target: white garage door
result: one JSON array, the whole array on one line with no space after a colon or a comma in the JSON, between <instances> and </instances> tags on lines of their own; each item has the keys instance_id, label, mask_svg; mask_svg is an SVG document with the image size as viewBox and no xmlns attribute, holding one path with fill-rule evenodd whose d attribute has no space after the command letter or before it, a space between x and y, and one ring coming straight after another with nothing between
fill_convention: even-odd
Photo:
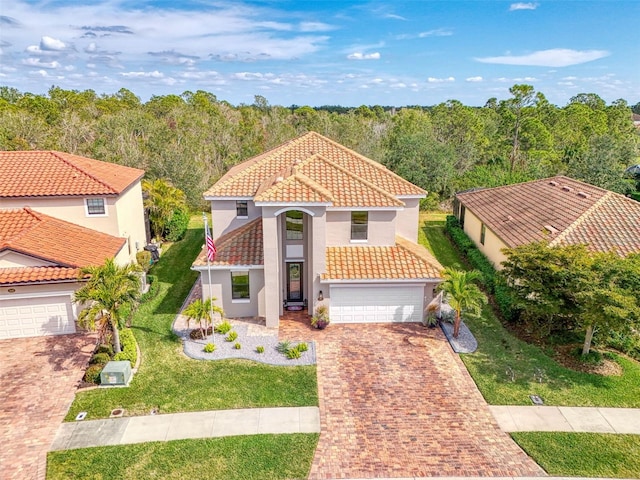
<instances>
[{"instance_id":1,"label":"white garage door","mask_svg":"<svg viewBox=\"0 0 640 480\"><path fill-rule=\"evenodd\" d=\"M386 286L382 287L366 286L349 287L345 286L331 286L330 291L330 321L337 323L369 323L392 322L418 322L422 320L424 286Z\"/></svg>"},{"instance_id":2,"label":"white garage door","mask_svg":"<svg viewBox=\"0 0 640 480\"><path fill-rule=\"evenodd\" d=\"M27 337L75 333L75 326L69 295L64 296L57 296L0 300L0 339Z\"/></svg>"}]
</instances>

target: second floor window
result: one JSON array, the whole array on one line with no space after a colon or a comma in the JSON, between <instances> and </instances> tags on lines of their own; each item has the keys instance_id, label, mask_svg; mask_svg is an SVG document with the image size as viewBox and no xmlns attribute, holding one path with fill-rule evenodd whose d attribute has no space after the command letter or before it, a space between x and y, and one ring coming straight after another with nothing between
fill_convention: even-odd
<instances>
[{"instance_id":1,"label":"second floor window","mask_svg":"<svg viewBox=\"0 0 640 480\"><path fill-rule=\"evenodd\" d=\"M368 212L364 211L352 211L351 214L351 240L367 240L368 236Z\"/></svg>"},{"instance_id":2,"label":"second floor window","mask_svg":"<svg viewBox=\"0 0 640 480\"><path fill-rule=\"evenodd\" d=\"M106 215L106 209L105 202L104 198L89 198L85 200L86 205L86 209L87 215Z\"/></svg>"},{"instance_id":3,"label":"second floor window","mask_svg":"<svg viewBox=\"0 0 640 480\"><path fill-rule=\"evenodd\" d=\"M244 217L244 218L248 217L248 202L246 201L236 201L236 207L237 217Z\"/></svg>"},{"instance_id":4,"label":"second floor window","mask_svg":"<svg viewBox=\"0 0 640 480\"><path fill-rule=\"evenodd\" d=\"M286 214L286 240L299 240L303 239L303 213L299 211L288 211Z\"/></svg>"}]
</instances>

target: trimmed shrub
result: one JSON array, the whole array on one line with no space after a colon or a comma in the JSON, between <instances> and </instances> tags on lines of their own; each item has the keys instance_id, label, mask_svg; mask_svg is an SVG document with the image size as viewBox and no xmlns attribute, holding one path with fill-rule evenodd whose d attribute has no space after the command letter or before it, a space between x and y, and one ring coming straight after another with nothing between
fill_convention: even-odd
<instances>
[{"instance_id":1,"label":"trimmed shrub","mask_svg":"<svg viewBox=\"0 0 640 480\"><path fill-rule=\"evenodd\" d=\"M481 251L477 248L473 242L462 229L456 217L449 215L446 220L445 230L450 238L472 267L480 271L483 276L482 283L488 293L492 295L496 305L505 320L511 321L516 317L517 313L514 307L514 300L504 279L495 269L493 265Z\"/></svg>"},{"instance_id":2,"label":"trimmed shrub","mask_svg":"<svg viewBox=\"0 0 640 480\"><path fill-rule=\"evenodd\" d=\"M234 345L234 349L238 350L241 349L241 344L238 342L237 341Z\"/></svg>"},{"instance_id":3,"label":"trimmed shrub","mask_svg":"<svg viewBox=\"0 0 640 480\"><path fill-rule=\"evenodd\" d=\"M107 353L97 353L93 355L93 356L90 360L89 364L96 364L103 365L107 363L111 360L111 356Z\"/></svg>"},{"instance_id":4,"label":"trimmed shrub","mask_svg":"<svg viewBox=\"0 0 640 480\"><path fill-rule=\"evenodd\" d=\"M287 340L284 340L279 342L276 348L277 351L282 354L287 354L291 347L291 342Z\"/></svg>"},{"instance_id":5,"label":"trimmed shrub","mask_svg":"<svg viewBox=\"0 0 640 480\"><path fill-rule=\"evenodd\" d=\"M307 343L303 342L301 342L295 347L301 352L305 352L308 350L308 346Z\"/></svg>"},{"instance_id":6,"label":"trimmed shrub","mask_svg":"<svg viewBox=\"0 0 640 480\"><path fill-rule=\"evenodd\" d=\"M234 331L231 331L225 338L226 341L228 342L232 342L236 340L238 336L238 333Z\"/></svg>"},{"instance_id":7,"label":"trimmed shrub","mask_svg":"<svg viewBox=\"0 0 640 480\"><path fill-rule=\"evenodd\" d=\"M120 330L120 341L122 349L122 352L116 354L113 359L116 361L122 361L129 360L132 367L132 369L135 365L137 360L137 351L136 346L137 344L135 338L131 329L127 328Z\"/></svg>"},{"instance_id":8,"label":"trimmed shrub","mask_svg":"<svg viewBox=\"0 0 640 480\"><path fill-rule=\"evenodd\" d=\"M263 346L257 346L256 348L256 352L262 354L260 353L264 353L264 351L265 351Z\"/></svg>"},{"instance_id":9,"label":"trimmed shrub","mask_svg":"<svg viewBox=\"0 0 640 480\"><path fill-rule=\"evenodd\" d=\"M84 375L83 380L88 383L99 384L100 382L100 374L104 366L102 365L90 365L86 370Z\"/></svg>"},{"instance_id":10,"label":"trimmed shrub","mask_svg":"<svg viewBox=\"0 0 640 480\"><path fill-rule=\"evenodd\" d=\"M208 343L204 346L203 351L207 353L212 353L215 351L216 347L213 343Z\"/></svg>"},{"instance_id":11,"label":"trimmed shrub","mask_svg":"<svg viewBox=\"0 0 640 480\"><path fill-rule=\"evenodd\" d=\"M291 348L287 351L286 355L288 359L296 359L300 358L302 353L298 348L299 347L293 347L295 348Z\"/></svg>"},{"instance_id":12,"label":"trimmed shrub","mask_svg":"<svg viewBox=\"0 0 640 480\"><path fill-rule=\"evenodd\" d=\"M167 241L173 242L181 240L184 236L189 224L190 216L187 209L179 209L174 212L165 229L165 237Z\"/></svg>"},{"instance_id":13,"label":"trimmed shrub","mask_svg":"<svg viewBox=\"0 0 640 480\"><path fill-rule=\"evenodd\" d=\"M227 321L226 320L215 326L215 332L224 335L228 333L232 329L232 325Z\"/></svg>"},{"instance_id":14,"label":"trimmed shrub","mask_svg":"<svg viewBox=\"0 0 640 480\"><path fill-rule=\"evenodd\" d=\"M159 291L160 285L155 275L147 275L146 278L149 285L149 290L140 297L139 301L142 303L146 302L156 297Z\"/></svg>"},{"instance_id":15,"label":"trimmed shrub","mask_svg":"<svg viewBox=\"0 0 640 480\"><path fill-rule=\"evenodd\" d=\"M110 344L100 344L96 350L96 354L105 353L109 355L109 357L112 357L114 353L113 346Z\"/></svg>"},{"instance_id":16,"label":"trimmed shrub","mask_svg":"<svg viewBox=\"0 0 640 480\"><path fill-rule=\"evenodd\" d=\"M148 271L152 265L152 259L151 252L144 250L136 253L136 258L137 262L145 272L149 272Z\"/></svg>"}]
</instances>

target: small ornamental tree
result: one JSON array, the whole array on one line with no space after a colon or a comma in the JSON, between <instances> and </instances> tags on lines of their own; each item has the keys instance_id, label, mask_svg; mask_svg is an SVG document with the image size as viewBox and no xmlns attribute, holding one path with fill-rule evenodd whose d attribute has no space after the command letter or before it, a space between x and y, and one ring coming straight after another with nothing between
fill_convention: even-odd
<instances>
[{"instance_id":1,"label":"small ornamental tree","mask_svg":"<svg viewBox=\"0 0 640 480\"><path fill-rule=\"evenodd\" d=\"M153 181L147 180L143 180L142 187L146 195L144 206L149 210L149 219L153 230L154 236L157 240L162 239L168 224L172 219L176 211L187 211L185 193L172 185L168 180L157 179Z\"/></svg>"},{"instance_id":2,"label":"small ornamental tree","mask_svg":"<svg viewBox=\"0 0 640 480\"><path fill-rule=\"evenodd\" d=\"M448 302L455 312L453 337L457 338L459 334L462 314L480 315L482 305L487 304L487 297L474 282L479 281L482 277L481 273L477 270L469 271L463 271L448 268L444 270L444 281L439 287L446 295Z\"/></svg>"},{"instance_id":3,"label":"small ornamental tree","mask_svg":"<svg viewBox=\"0 0 640 480\"><path fill-rule=\"evenodd\" d=\"M217 313L223 316L224 314L222 309L216 305L212 305L212 301L216 300L215 296L213 299L209 298L204 301L199 298L189 304L182 312L187 318L187 324L188 326L191 320L198 322L202 335L202 339L206 338L206 330L211 323L212 327L213 332L213 324L212 313Z\"/></svg>"}]
</instances>

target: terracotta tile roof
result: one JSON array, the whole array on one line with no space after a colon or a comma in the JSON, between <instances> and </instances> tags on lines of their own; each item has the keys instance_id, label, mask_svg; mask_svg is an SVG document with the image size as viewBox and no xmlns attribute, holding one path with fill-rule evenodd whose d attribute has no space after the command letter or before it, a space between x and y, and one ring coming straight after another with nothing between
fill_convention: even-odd
<instances>
[{"instance_id":1,"label":"terracotta tile roof","mask_svg":"<svg viewBox=\"0 0 640 480\"><path fill-rule=\"evenodd\" d=\"M218 238L215 242L217 253L215 258L211 265L213 266L254 265L264 265L262 218L258 218ZM207 266L206 248L204 247L194 262L192 266L197 267ZM204 231L203 233L203 244L204 242Z\"/></svg>"},{"instance_id":2,"label":"terracotta tile roof","mask_svg":"<svg viewBox=\"0 0 640 480\"><path fill-rule=\"evenodd\" d=\"M334 206L368 206L372 207L403 206L398 196L421 196L427 194L424 190L403 179L380 164L357 153L315 132L310 132L234 167L205 193L204 197L255 197L256 201L295 203L315 201L324 203L328 200Z\"/></svg>"},{"instance_id":3,"label":"terracotta tile roof","mask_svg":"<svg viewBox=\"0 0 640 480\"><path fill-rule=\"evenodd\" d=\"M0 151L0 176L3 180L0 184L0 197L68 196L81 195L117 195L143 177L145 171L112 163L95 160L71 154L53 151Z\"/></svg>"},{"instance_id":4,"label":"terracotta tile roof","mask_svg":"<svg viewBox=\"0 0 640 480\"><path fill-rule=\"evenodd\" d=\"M54 264L36 268L3 268L2 278L11 278L14 283L17 278L22 278L21 282L38 281L33 279L47 277L52 280L69 278L77 268L92 265L100 265L106 258L116 256L124 244L126 240L92 230L39 213L27 208L21 209L0 209L0 252L8 250L42 260L44 264Z\"/></svg>"},{"instance_id":5,"label":"terracotta tile roof","mask_svg":"<svg viewBox=\"0 0 640 480\"><path fill-rule=\"evenodd\" d=\"M592 250L603 251L615 248L622 254L640 251L640 203L613 192L563 176L558 176L540 180L495 188L459 193L457 199L510 247L547 239L551 244L564 243L587 243Z\"/></svg>"},{"instance_id":6,"label":"terracotta tile roof","mask_svg":"<svg viewBox=\"0 0 640 480\"><path fill-rule=\"evenodd\" d=\"M437 279L441 278L442 265L423 247L398 236L395 246L352 246L326 247L326 260L327 272L322 275L322 279L327 281L334 280L414 280Z\"/></svg>"},{"instance_id":7,"label":"terracotta tile roof","mask_svg":"<svg viewBox=\"0 0 640 480\"><path fill-rule=\"evenodd\" d=\"M79 268L57 267L25 267L23 268L0 268L0 285L23 283L32 283L58 281L73 280L77 280L80 270Z\"/></svg>"}]
</instances>

